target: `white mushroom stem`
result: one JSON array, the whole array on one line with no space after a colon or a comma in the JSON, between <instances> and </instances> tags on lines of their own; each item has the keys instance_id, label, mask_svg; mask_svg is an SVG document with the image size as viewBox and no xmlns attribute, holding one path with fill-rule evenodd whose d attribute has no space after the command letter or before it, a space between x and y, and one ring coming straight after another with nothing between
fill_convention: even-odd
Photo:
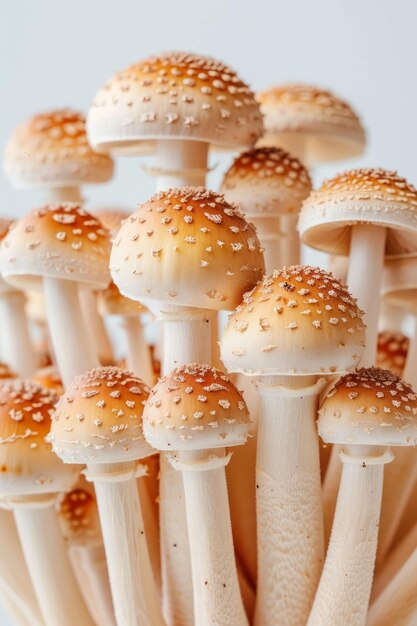
<instances>
[{"instance_id":1,"label":"white mushroom stem","mask_svg":"<svg viewBox=\"0 0 417 626\"><path fill-rule=\"evenodd\" d=\"M182 451L178 453L179 469L183 476L188 529L191 554L195 626L247 626L248 622L241 597L234 553L225 472L224 468L230 457L225 455L224 448L213 451Z\"/></svg>"},{"instance_id":2,"label":"white mushroom stem","mask_svg":"<svg viewBox=\"0 0 417 626\"><path fill-rule=\"evenodd\" d=\"M301 248L300 240L297 228L298 217L298 213L290 214L280 216L279 221L281 236L281 252L282 266L300 265L300 258Z\"/></svg>"},{"instance_id":3,"label":"white mushroom stem","mask_svg":"<svg viewBox=\"0 0 417 626\"><path fill-rule=\"evenodd\" d=\"M48 202L54 203L55 202L74 202L81 203L83 200L79 186L71 186L69 187L64 187L50 188L48 191Z\"/></svg>"},{"instance_id":4,"label":"white mushroom stem","mask_svg":"<svg viewBox=\"0 0 417 626\"><path fill-rule=\"evenodd\" d=\"M156 142L156 165L152 168L146 168L149 173L153 174L156 178L156 183L157 191L166 191L167 189L188 186L204 186L208 167L208 144L204 142L174 139L161 139Z\"/></svg>"},{"instance_id":5,"label":"white mushroom stem","mask_svg":"<svg viewBox=\"0 0 417 626\"><path fill-rule=\"evenodd\" d=\"M345 446L340 454L343 465L342 474L331 536L325 563L311 613L308 622L308 626L333 626L337 624L349 624L349 626L365 626L366 618L373 577L376 553L383 481L384 464L391 461L393 457L389 450L376 446L351 446Z\"/></svg>"},{"instance_id":6,"label":"white mushroom stem","mask_svg":"<svg viewBox=\"0 0 417 626\"><path fill-rule=\"evenodd\" d=\"M17 292L11 292L0 295L0 328L1 356L5 363L19 376L25 378L31 377L35 372L37 365L37 356L30 336L28 322L25 310L25 297L23 293Z\"/></svg>"},{"instance_id":7,"label":"white mushroom stem","mask_svg":"<svg viewBox=\"0 0 417 626\"><path fill-rule=\"evenodd\" d=\"M257 510L258 579L255 626L268 626L275 623L278 615L285 616L285 626L298 626L305 623L312 605L324 558L323 529L321 501L321 485L318 437L316 427L316 419L319 394L325 380L315 376L263 378L257 385L261 401L258 437L256 480Z\"/></svg>"},{"instance_id":8,"label":"white mushroom stem","mask_svg":"<svg viewBox=\"0 0 417 626\"><path fill-rule=\"evenodd\" d=\"M325 474L323 484L323 516L324 528L325 546L327 546L330 537L339 489L342 467L339 456L340 452L340 446L334 445L330 454L330 457Z\"/></svg>"},{"instance_id":9,"label":"white mushroom stem","mask_svg":"<svg viewBox=\"0 0 417 626\"><path fill-rule=\"evenodd\" d=\"M78 587L70 562L54 506L54 501L50 497L43 500L17 503L13 504L16 523L22 547L35 591L46 626L74 626L74 624L93 626L94 623L89 614Z\"/></svg>"},{"instance_id":10,"label":"white mushroom stem","mask_svg":"<svg viewBox=\"0 0 417 626\"><path fill-rule=\"evenodd\" d=\"M83 316L97 356L102 365L114 364L114 358L112 345L103 319L98 312L96 294L88 289L84 289L79 292L80 303Z\"/></svg>"},{"instance_id":11,"label":"white mushroom stem","mask_svg":"<svg viewBox=\"0 0 417 626\"><path fill-rule=\"evenodd\" d=\"M123 327L126 333L127 347L127 367L144 381L144 382L152 387L154 380L153 366L151 352L145 338L144 331L140 317L139 316L127 316L123 317Z\"/></svg>"},{"instance_id":12,"label":"white mushroom stem","mask_svg":"<svg viewBox=\"0 0 417 626\"><path fill-rule=\"evenodd\" d=\"M116 463L88 464L86 478L94 483L107 562L116 622L118 626L162 626L163 624L149 556L136 481L135 466L134 462Z\"/></svg>"},{"instance_id":13,"label":"white mushroom stem","mask_svg":"<svg viewBox=\"0 0 417 626\"><path fill-rule=\"evenodd\" d=\"M77 375L96 367L100 365L82 315L80 304L77 284L71 281L52 278L43 278L45 305L52 342L57 364L64 386L69 385Z\"/></svg>"},{"instance_id":14,"label":"white mushroom stem","mask_svg":"<svg viewBox=\"0 0 417 626\"><path fill-rule=\"evenodd\" d=\"M274 270L279 269L283 266L282 255L283 237L280 228L279 218L277 216L269 217L263 217L256 214L247 214L246 218L256 226L258 238L264 251L264 256L266 271L267 275L272 274Z\"/></svg>"}]
</instances>

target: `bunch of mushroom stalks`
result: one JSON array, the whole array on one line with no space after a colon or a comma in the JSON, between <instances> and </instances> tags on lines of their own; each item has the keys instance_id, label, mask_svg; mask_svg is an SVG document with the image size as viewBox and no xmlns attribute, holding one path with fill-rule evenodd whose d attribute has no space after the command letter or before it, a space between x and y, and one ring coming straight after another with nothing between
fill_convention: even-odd
<instances>
[{"instance_id":1,"label":"bunch of mushroom stalks","mask_svg":"<svg viewBox=\"0 0 417 626\"><path fill-rule=\"evenodd\" d=\"M292 266L274 272L243 297L244 301L231 316L221 341L221 357L228 370L250 376L255 382L260 399L256 469L258 580L255 622L258 626L268 626L274 623L277 615L284 615L287 626L298 626L306 622L313 602L324 559L323 522L318 437L315 424L319 395L328 378L356 367L364 351L364 327L361 312L349 292L331 275L320 269L306 266Z\"/></svg>"}]
</instances>

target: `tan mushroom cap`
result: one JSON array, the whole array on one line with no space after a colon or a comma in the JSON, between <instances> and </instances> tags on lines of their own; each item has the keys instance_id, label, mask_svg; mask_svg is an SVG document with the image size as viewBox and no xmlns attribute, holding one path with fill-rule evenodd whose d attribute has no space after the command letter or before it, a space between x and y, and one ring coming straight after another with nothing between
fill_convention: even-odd
<instances>
[{"instance_id":1,"label":"tan mushroom cap","mask_svg":"<svg viewBox=\"0 0 417 626\"><path fill-rule=\"evenodd\" d=\"M38 114L25 121L14 130L6 146L4 157L4 165L5 173L15 187L20 188L77 186L87 183L104 183L113 176L113 162L110 157L94 152L88 143L85 125L85 117L80 113L67 108Z\"/></svg>"},{"instance_id":2,"label":"tan mushroom cap","mask_svg":"<svg viewBox=\"0 0 417 626\"><path fill-rule=\"evenodd\" d=\"M330 274L320 269L307 266L293 266L277 271L267 277L250 292L245 294L243 302L230 317L221 341L221 358L228 371L241 373L251 376L282 375L318 375L345 371L355 368L361 359L364 350L365 330L362 318L363 313L358 307L355 300L341 283Z\"/></svg>"},{"instance_id":3,"label":"tan mushroom cap","mask_svg":"<svg viewBox=\"0 0 417 626\"><path fill-rule=\"evenodd\" d=\"M83 478L80 478L75 487L64 496L59 505L58 512L62 530L65 538L70 541L70 545L90 545L100 541L101 534L99 517L94 489L94 487Z\"/></svg>"},{"instance_id":4,"label":"tan mushroom cap","mask_svg":"<svg viewBox=\"0 0 417 626\"><path fill-rule=\"evenodd\" d=\"M156 301L168 304L219 310L232 310L240 301L243 293L254 286L264 273L264 259L255 228L245 220L235 207L227 203L221 195L200 187L187 187L158 193L136 210L122 226L114 241L110 265L112 277L122 294L129 298L143 302Z\"/></svg>"},{"instance_id":5,"label":"tan mushroom cap","mask_svg":"<svg viewBox=\"0 0 417 626\"><path fill-rule=\"evenodd\" d=\"M279 148L263 147L265 148L257 148L244 152L237 157L223 179L221 190L227 201L238 204L247 217L274 217L284 214L297 214L300 209L302 202L309 194L313 185L307 170L299 160Z\"/></svg>"},{"instance_id":6,"label":"tan mushroom cap","mask_svg":"<svg viewBox=\"0 0 417 626\"><path fill-rule=\"evenodd\" d=\"M373 169L357 169L342 173L327 181L317 190L313 191L304 203L300 214L299 225L300 235L304 243L314 248L333 254L348 255L349 251L352 226L356 224L372 224L387 228L386 249L384 254L388 257L397 257L417 254L417 190L409 183L395 172L375 168Z\"/></svg>"},{"instance_id":7,"label":"tan mushroom cap","mask_svg":"<svg viewBox=\"0 0 417 626\"><path fill-rule=\"evenodd\" d=\"M318 422L319 434L325 443L394 446L417 445L417 396L409 385L392 372L378 368L362 369L344 376L326 393L321 405Z\"/></svg>"},{"instance_id":8,"label":"tan mushroom cap","mask_svg":"<svg viewBox=\"0 0 417 626\"><path fill-rule=\"evenodd\" d=\"M73 485L79 473L79 468L65 466L52 451L48 438L51 424L51 418L57 399L55 394L32 381L24 381L15 379L0 385L0 497L8 497L35 494L45 494L66 491Z\"/></svg>"},{"instance_id":9,"label":"tan mushroom cap","mask_svg":"<svg viewBox=\"0 0 417 626\"><path fill-rule=\"evenodd\" d=\"M115 463L138 460L154 453L144 439L142 431L142 414L144 405L149 393L149 388L137 377L130 372L111 366L95 369L78 376L59 400L52 422L51 435L54 451L66 463Z\"/></svg>"},{"instance_id":10,"label":"tan mushroom cap","mask_svg":"<svg viewBox=\"0 0 417 626\"><path fill-rule=\"evenodd\" d=\"M382 291L386 299L394 305L409 312L417 308L417 257L411 257L409 258L386 260L384 267Z\"/></svg>"},{"instance_id":11,"label":"tan mushroom cap","mask_svg":"<svg viewBox=\"0 0 417 626\"><path fill-rule=\"evenodd\" d=\"M378 334L377 359L376 363L379 368L387 369L400 376L402 375L406 359L409 346L409 338L400 333L382 332Z\"/></svg>"},{"instance_id":12,"label":"tan mushroom cap","mask_svg":"<svg viewBox=\"0 0 417 626\"><path fill-rule=\"evenodd\" d=\"M248 409L242 395L224 373L208 365L190 364L181 366L159 381L152 390L144 409L143 422L144 434L150 445L159 450L198 450L220 448L244 444L248 436L250 425Z\"/></svg>"},{"instance_id":13,"label":"tan mushroom cap","mask_svg":"<svg viewBox=\"0 0 417 626\"><path fill-rule=\"evenodd\" d=\"M106 287L110 281L108 265L111 244L109 233L102 225L99 220L88 213L80 204L74 203L44 204L41 208L33 210L23 218L15 222L0 247L0 271L5 279L13 285L24 290L33 290L40 289L42 285L42 277L48 277L74 281L84 288L97 289Z\"/></svg>"},{"instance_id":14,"label":"tan mushroom cap","mask_svg":"<svg viewBox=\"0 0 417 626\"><path fill-rule=\"evenodd\" d=\"M51 390L58 396L62 395L64 391L63 383L55 366L51 365L52 366L46 366L38 369L33 377L33 380L47 389Z\"/></svg>"},{"instance_id":15,"label":"tan mushroom cap","mask_svg":"<svg viewBox=\"0 0 417 626\"><path fill-rule=\"evenodd\" d=\"M252 146L262 133L262 118L256 98L248 85L239 78L235 72L218 60L182 52L173 52L153 56L137 63L114 75L97 94L88 114L87 125L89 140L97 151L129 155L149 153L154 150L155 140L162 139L191 140L205 142L217 146L236 149Z\"/></svg>"},{"instance_id":16,"label":"tan mushroom cap","mask_svg":"<svg viewBox=\"0 0 417 626\"><path fill-rule=\"evenodd\" d=\"M260 141L260 145L272 145L282 147L296 154L301 142L301 157L305 157L309 163L335 161L360 155L364 151L365 141L365 132L358 116L350 105L329 91L314 86L298 84L283 84L256 94L264 117L264 134Z\"/></svg>"}]
</instances>

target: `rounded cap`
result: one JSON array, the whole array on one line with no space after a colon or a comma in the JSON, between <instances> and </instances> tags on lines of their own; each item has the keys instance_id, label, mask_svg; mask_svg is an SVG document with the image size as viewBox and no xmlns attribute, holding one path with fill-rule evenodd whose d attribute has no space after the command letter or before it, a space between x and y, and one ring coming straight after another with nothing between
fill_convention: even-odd
<instances>
[{"instance_id":1,"label":"rounded cap","mask_svg":"<svg viewBox=\"0 0 417 626\"><path fill-rule=\"evenodd\" d=\"M378 335L377 358L377 366L383 369L387 369L400 376L402 375L407 355L409 344L409 339L404 335L400 333L382 332Z\"/></svg>"},{"instance_id":2,"label":"rounded cap","mask_svg":"<svg viewBox=\"0 0 417 626\"><path fill-rule=\"evenodd\" d=\"M384 269L382 291L386 299L395 306L405 309L408 312L417 308L417 258L414 257L399 259L390 259L385 262Z\"/></svg>"},{"instance_id":3,"label":"rounded cap","mask_svg":"<svg viewBox=\"0 0 417 626\"><path fill-rule=\"evenodd\" d=\"M87 126L90 142L96 150L118 154L140 154L153 152L155 139L193 140L233 149L253 146L262 132L262 118L253 92L231 69L215 59L181 52L172 52L150 57L131 66L113 76L98 93L88 114Z\"/></svg>"},{"instance_id":4,"label":"rounded cap","mask_svg":"<svg viewBox=\"0 0 417 626\"><path fill-rule=\"evenodd\" d=\"M142 418L143 406L149 394L149 389L140 379L129 372L110 366L95 369L78 376L59 400L52 422L51 435L54 451L66 463L115 463L138 460L154 453L144 439L142 431Z\"/></svg>"},{"instance_id":5,"label":"rounded cap","mask_svg":"<svg viewBox=\"0 0 417 626\"><path fill-rule=\"evenodd\" d=\"M44 388L52 390L56 395L60 396L63 394L64 390L63 384L55 366L45 366L45 367L38 369L33 378L33 380L43 386Z\"/></svg>"},{"instance_id":6,"label":"rounded cap","mask_svg":"<svg viewBox=\"0 0 417 626\"><path fill-rule=\"evenodd\" d=\"M300 209L302 201L309 195L312 185L308 172L299 160L279 148L263 147L265 148L255 148L238 156L224 176L221 189L227 201L237 204L248 217L263 216L275 217L284 214L296 214Z\"/></svg>"},{"instance_id":7,"label":"rounded cap","mask_svg":"<svg viewBox=\"0 0 417 626\"><path fill-rule=\"evenodd\" d=\"M66 108L36 115L16 128L10 138L6 147L4 157L4 168L6 174L16 188L46 188L76 186L86 183L102 183L109 180L113 173L113 161L107 156L95 153L88 144L86 133L84 115Z\"/></svg>"},{"instance_id":8,"label":"rounded cap","mask_svg":"<svg viewBox=\"0 0 417 626\"><path fill-rule=\"evenodd\" d=\"M359 224L374 224L387 228L386 249L385 256L403 256L417 253L417 190L395 172L378 169L357 169L340 174L325 182L318 190L313 191L304 203L300 214L299 229L303 242L312 247L333 254L348 255L352 225Z\"/></svg>"},{"instance_id":9,"label":"rounded cap","mask_svg":"<svg viewBox=\"0 0 417 626\"><path fill-rule=\"evenodd\" d=\"M220 310L232 310L240 301L243 293L254 286L264 273L264 263L262 251L253 226L247 223L237 209L227 203L222 196L201 187L187 187L159 193L138 208L122 226L113 243L110 269L114 281L123 295L134 300L159 302L190 307Z\"/></svg>"},{"instance_id":10,"label":"rounded cap","mask_svg":"<svg viewBox=\"0 0 417 626\"><path fill-rule=\"evenodd\" d=\"M226 374L208 365L189 364L179 367L169 375L161 379L152 390L145 406L143 418L144 435L151 446L159 450L197 450L227 447L243 444L248 437L250 425L248 409L242 395L231 382Z\"/></svg>"},{"instance_id":11,"label":"rounded cap","mask_svg":"<svg viewBox=\"0 0 417 626\"><path fill-rule=\"evenodd\" d=\"M88 213L79 203L60 203L58 204L47 204L30 212L27 216L15 222L0 247L0 270L5 279L12 284L22 289L41 289L41 277L48 277L74 281L82 287L93 289L105 288L109 283L110 279L108 267L110 250L110 236L99 220Z\"/></svg>"},{"instance_id":12,"label":"rounded cap","mask_svg":"<svg viewBox=\"0 0 417 626\"><path fill-rule=\"evenodd\" d=\"M365 133L359 118L350 105L330 92L313 86L296 84L288 84L271 88L257 95L264 118L264 134L260 143L264 145L276 145L287 149L310 163L337 161L362 154L365 144Z\"/></svg>"},{"instance_id":13,"label":"rounded cap","mask_svg":"<svg viewBox=\"0 0 417 626\"><path fill-rule=\"evenodd\" d=\"M378 368L362 369L356 372L343 376L325 395L320 407L318 423L319 434L325 443L394 446L417 445L417 396L409 385L392 372Z\"/></svg>"},{"instance_id":14,"label":"rounded cap","mask_svg":"<svg viewBox=\"0 0 417 626\"><path fill-rule=\"evenodd\" d=\"M93 486L84 479L82 477L75 487L64 496L59 505L58 513L61 526L64 537L70 542L70 545L91 545L101 540L101 531L96 499Z\"/></svg>"},{"instance_id":15,"label":"rounded cap","mask_svg":"<svg viewBox=\"0 0 417 626\"><path fill-rule=\"evenodd\" d=\"M1 384L11 379L15 379L17 378L16 374L12 371L8 365L2 362L0 362L0 378Z\"/></svg>"},{"instance_id":16,"label":"rounded cap","mask_svg":"<svg viewBox=\"0 0 417 626\"><path fill-rule=\"evenodd\" d=\"M365 330L362 318L363 313L345 287L330 274L320 269L307 266L292 266L275 272L261 282L250 292L245 294L243 302L230 317L221 341L221 358L229 372L238 372L251 376L284 375L316 375L342 372L355 368L361 359L364 350Z\"/></svg>"},{"instance_id":17,"label":"rounded cap","mask_svg":"<svg viewBox=\"0 0 417 626\"><path fill-rule=\"evenodd\" d=\"M48 438L51 424L51 418L57 398L55 394L32 381L13 380L0 385L0 496L16 496L55 493L69 490L79 474L79 467L65 467L52 451Z\"/></svg>"}]
</instances>

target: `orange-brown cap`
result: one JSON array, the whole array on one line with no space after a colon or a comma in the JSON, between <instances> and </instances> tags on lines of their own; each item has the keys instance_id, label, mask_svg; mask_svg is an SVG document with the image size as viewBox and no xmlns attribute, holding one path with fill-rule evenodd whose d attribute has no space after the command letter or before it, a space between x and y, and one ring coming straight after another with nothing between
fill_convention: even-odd
<instances>
[{"instance_id":1,"label":"orange-brown cap","mask_svg":"<svg viewBox=\"0 0 417 626\"><path fill-rule=\"evenodd\" d=\"M114 75L97 94L88 115L87 125L89 140L96 150L118 154L140 154L152 151L155 141L159 139L176 139L200 141L219 146L236 149L252 146L262 133L262 119L258 104L252 91L231 69L218 60L182 52L173 52L153 56L137 63Z\"/></svg>"},{"instance_id":2,"label":"orange-brown cap","mask_svg":"<svg viewBox=\"0 0 417 626\"><path fill-rule=\"evenodd\" d=\"M52 390L58 396L63 395L64 389L62 381L55 366L51 365L40 368L37 370L33 378L33 380L43 386L44 388Z\"/></svg>"},{"instance_id":3,"label":"orange-brown cap","mask_svg":"<svg viewBox=\"0 0 417 626\"><path fill-rule=\"evenodd\" d=\"M2 362L0 362L0 377L1 383L2 383L8 380L17 378L16 374L12 371L8 365Z\"/></svg>"},{"instance_id":4,"label":"orange-brown cap","mask_svg":"<svg viewBox=\"0 0 417 626\"><path fill-rule=\"evenodd\" d=\"M169 375L161 379L152 390L144 409L144 433L148 443L158 450L198 450L233 446L243 444L248 437L250 424L248 410L242 395L224 373L207 365L191 364L179 367Z\"/></svg>"},{"instance_id":5,"label":"orange-brown cap","mask_svg":"<svg viewBox=\"0 0 417 626\"><path fill-rule=\"evenodd\" d=\"M407 355L409 344L409 338L400 333L382 332L378 334L377 361L377 366L383 369L387 369L400 376L402 375Z\"/></svg>"},{"instance_id":6,"label":"orange-brown cap","mask_svg":"<svg viewBox=\"0 0 417 626\"><path fill-rule=\"evenodd\" d=\"M341 283L330 274L320 269L307 266L292 266L275 272L261 282L250 292L245 294L243 302L230 317L221 341L221 358L228 371L254 376L277 375L307 375L341 372L355 368L361 359L364 350L365 330L362 318L363 313L358 307L355 300Z\"/></svg>"},{"instance_id":7,"label":"orange-brown cap","mask_svg":"<svg viewBox=\"0 0 417 626\"><path fill-rule=\"evenodd\" d=\"M87 183L100 183L108 181L113 173L113 162L109 157L94 152L88 144L86 133L84 116L78 112L68 109L63 109L37 114L17 127L12 134L6 147L4 158L4 169L12 184L17 188L78 186Z\"/></svg>"},{"instance_id":8,"label":"orange-brown cap","mask_svg":"<svg viewBox=\"0 0 417 626\"><path fill-rule=\"evenodd\" d=\"M318 190L313 191L304 203L300 214L299 229L303 242L312 247L331 253L348 255L352 225L357 224L375 224L387 229L386 247L385 256L398 257L417 253L417 190L409 183L395 172L375 168L373 169L357 169L342 173L324 182Z\"/></svg>"},{"instance_id":9,"label":"orange-brown cap","mask_svg":"<svg viewBox=\"0 0 417 626\"><path fill-rule=\"evenodd\" d=\"M101 541L101 534L99 517L94 489L94 486L81 476L74 488L65 495L59 504L58 514L64 536L72 545L76 544L81 545L90 545Z\"/></svg>"},{"instance_id":10,"label":"orange-brown cap","mask_svg":"<svg viewBox=\"0 0 417 626\"><path fill-rule=\"evenodd\" d=\"M320 407L318 424L320 437L327 443L390 446L417 445L417 396L409 385L392 372L378 368L362 369L356 372L343 376L325 395Z\"/></svg>"},{"instance_id":11,"label":"orange-brown cap","mask_svg":"<svg viewBox=\"0 0 417 626\"><path fill-rule=\"evenodd\" d=\"M97 289L106 287L110 281L108 266L111 243L109 233L102 225L99 220L88 213L81 205L73 203L60 203L45 205L32 211L25 217L15 222L5 238L0 249L0 270L5 279L12 284L23 289L40 289L42 276L74 281L84 288Z\"/></svg>"},{"instance_id":12,"label":"orange-brown cap","mask_svg":"<svg viewBox=\"0 0 417 626\"><path fill-rule=\"evenodd\" d=\"M110 266L113 279L123 295L139 301L155 301L176 305L221 310L232 310L240 301L243 293L254 286L264 273L264 263L262 251L254 227L245 221L242 215L220 195L200 187L187 187L159 193L143 204L124 223L114 241Z\"/></svg>"},{"instance_id":13,"label":"orange-brown cap","mask_svg":"<svg viewBox=\"0 0 417 626\"><path fill-rule=\"evenodd\" d=\"M59 400L52 422L51 434L54 450L65 463L115 463L140 459L154 453L144 439L142 431L142 418L143 406L149 394L149 389L140 379L129 372L115 367L109 366L95 369L78 376Z\"/></svg>"},{"instance_id":14,"label":"orange-brown cap","mask_svg":"<svg viewBox=\"0 0 417 626\"><path fill-rule=\"evenodd\" d=\"M296 214L300 209L302 201L309 195L312 185L308 172L299 160L279 148L263 147L265 148L255 148L239 155L224 176L221 188L227 201L238 204L247 217L264 216L275 217L282 214Z\"/></svg>"}]
</instances>

